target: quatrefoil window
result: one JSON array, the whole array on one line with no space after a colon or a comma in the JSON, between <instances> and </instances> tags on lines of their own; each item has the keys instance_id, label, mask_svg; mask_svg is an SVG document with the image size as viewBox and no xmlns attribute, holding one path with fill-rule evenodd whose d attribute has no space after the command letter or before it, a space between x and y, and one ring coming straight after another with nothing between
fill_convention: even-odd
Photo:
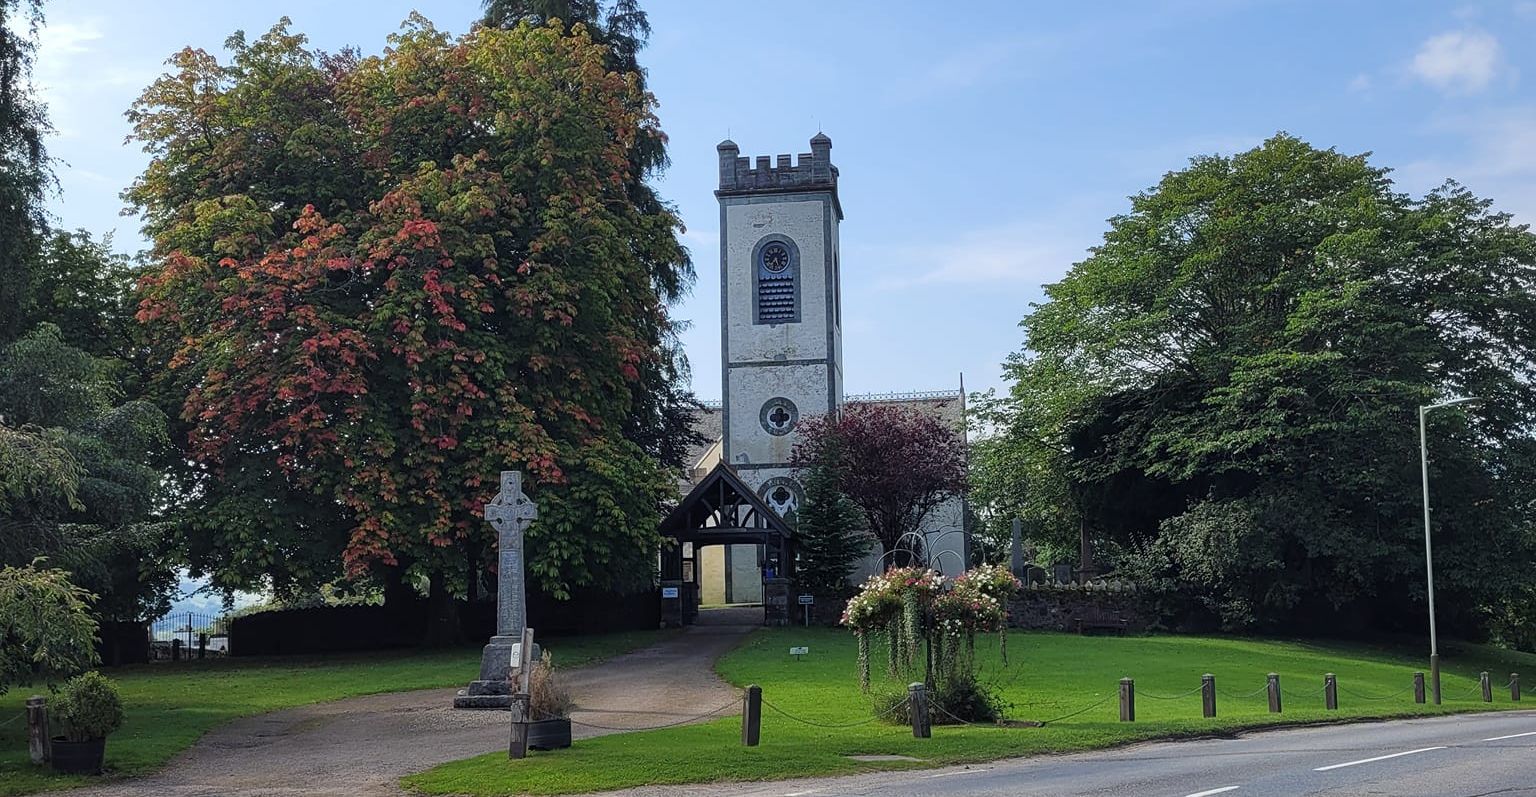
<instances>
[{"instance_id":1,"label":"quatrefoil window","mask_svg":"<svg viewBox=\"0 0 1536 797\"><path fill-rule=\"evenodd\" d=\"M760 412L760 422L763 428L770 434L777 436L789 434L798 422L798 410L794 403L787 398L776 397L765 403Z\"/></svg>"}]
</instances>

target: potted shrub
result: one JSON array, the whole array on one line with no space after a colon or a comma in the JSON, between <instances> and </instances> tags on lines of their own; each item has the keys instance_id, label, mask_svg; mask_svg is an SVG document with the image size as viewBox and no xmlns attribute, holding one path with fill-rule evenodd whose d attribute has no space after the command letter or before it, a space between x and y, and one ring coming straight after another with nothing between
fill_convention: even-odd
<instances>
[{"instance_id":1,"label":"potted shrub","mask_svg":"<svg viewBox=\"0 0 1536 797\"><path fill-rule=\"evenodd\" d=\"M530 720L528 732L528 748L538 750L550 750L570 747L572 741L570 713L574 706L574 701L555 675L550 654L546 651L539 660L532 665L529 681L530 703Z\"/></svg>"},{"instance_id":2,"label":"potted shrub","mask_svg":"<svg viewBox=\"0 0 1536 797\"><path fill-rule=\"evenodd\" d=\"M75 774L98 774L102 771L106 737L121 726L125 713L116 685L96 672L89 672L71 679L62 686L51 703L56 727L63 731L63 735L54 737L51 746L51 765L56 772Z\"/></svg>"}]
</instances>

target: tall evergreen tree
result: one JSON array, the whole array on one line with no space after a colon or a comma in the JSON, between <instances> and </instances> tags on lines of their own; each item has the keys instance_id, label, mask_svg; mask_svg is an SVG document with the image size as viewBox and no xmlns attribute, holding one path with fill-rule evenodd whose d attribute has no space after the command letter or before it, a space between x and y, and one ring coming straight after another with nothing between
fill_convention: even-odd
<instances>
[{"instance_id":1,"label":"tall evergreen tree","mask_svg":"<svg viewBox=\"0 0 1536 797\"><path fill-rule=\"evenodd\" d=\"M865 528L859 508L837 490L837 476L827 467L818 465L808 469L803 480L805 492L804 501L795 515L797 558L795 569L798 589L816 595L830 597L848 597L853 591L847 578L860 558L868 552L873 539Z\"/></svg>"}]
</instances>

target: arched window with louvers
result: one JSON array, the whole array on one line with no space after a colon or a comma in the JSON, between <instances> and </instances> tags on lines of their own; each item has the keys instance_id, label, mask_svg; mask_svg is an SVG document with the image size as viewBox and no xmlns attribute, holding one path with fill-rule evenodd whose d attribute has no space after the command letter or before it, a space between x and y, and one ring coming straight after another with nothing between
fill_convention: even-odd
<instances>
[{"instance_id":1,"label":"arched window with louvers","mask_svg":"<svg viewBox=\"0 0 1536 797\"><path fill-rule=\"evenodd\" d=\"M798 249L792 240L779 234L764 237L754 248L754 324L773 324L796 323L800 321L800 266Z\"/></svg>"}]
</instances>

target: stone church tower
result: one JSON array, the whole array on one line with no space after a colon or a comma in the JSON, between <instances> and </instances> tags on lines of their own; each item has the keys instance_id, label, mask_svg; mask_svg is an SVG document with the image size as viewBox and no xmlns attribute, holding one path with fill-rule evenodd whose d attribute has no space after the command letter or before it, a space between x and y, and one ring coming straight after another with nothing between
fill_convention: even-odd
<instances>
[{"instance_id":1,"label":"stone church tower","mask_svg":"<svg viewBox=\"0 0 1536 797\"><path fill-rule=\"evenodd\" d=\"M841 407L843 391L838 232L843 216L837 193L837 170L830 161L831 139L819 133L793 164L789 155L757 157L755 165L730 140L718 144L721 241L723 390L722 419L722 458L782 516L797 508L803 493L788 468L800 418L835 413Z\"/></svg>"},{"instance_id":2,"label":"stone church tower","mask_svg":"<svg viewBox=\"0 0 1536 797\"><path fill-rule=\"evenodd\" d=\"M898 404L932 414L964 434L964 390L854 396L844 396L839 231L843 215L838 194L838 169L831 163L831 138L817 133L806 154L740 158L738 145L728 140L718 144L721 257L721 317L723 392L720 406L701 413L696 429L712 443L691 454L690 480L702 478L716 462L724 461L772 508L785 518L798 509L804 492L789 466L800 420L841 411L845 406L876 403ZM718 545L683 553L697 564L697 577L705 604L762 601L762 577L782 569L760 545ZM965 504L959 497L932 511L920 528L936 567L949 575L961 570L970 556L964 530ZM878 550L856 572L855 581L883 568Z\"/></svg>"}]
</instances>

